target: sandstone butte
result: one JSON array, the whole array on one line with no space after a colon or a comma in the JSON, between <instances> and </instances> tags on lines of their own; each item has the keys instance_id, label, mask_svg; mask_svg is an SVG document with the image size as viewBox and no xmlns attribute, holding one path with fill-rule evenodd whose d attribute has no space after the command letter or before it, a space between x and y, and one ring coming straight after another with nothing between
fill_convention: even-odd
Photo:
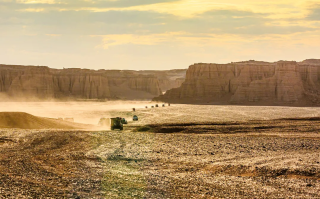
<instances>
[{"instance_id":1,"label":"sandstone butte","mask_svg":"<svg viewBox=\"0 0 320 199\"><path fill-rule=\"evenodd\" d=\"M210 64L200 63L192 65L188 68L185 81L179 88L175 88L168 90L165 94L153 99L155 101L160 101L172 103L218 104L278 105L295 105L299 106L320 105L320 60L314 59L310 59L301 62L289 61L281 61L272 63L255 61L253 60L242 62L238 62L226 64Z\"/></svg>"},{"instance_id":2,"label":"sandstone butte","mask_svg":"<svg viewBox=\"0 0 320 199\"><path fill-rule=\"evenodd\" d=\"M180 86L182 82L180 79L184 80L186 70L160 71L162 72L152 71L106 70L94 70L74 68L64 69L53 69L46 66L30 66L8 65L0 65L0 95L5 96L10 99L15 98L23 98L56 99L150 99L163 93L161 88L169 89Z\"/></svg>"}]
</instances>

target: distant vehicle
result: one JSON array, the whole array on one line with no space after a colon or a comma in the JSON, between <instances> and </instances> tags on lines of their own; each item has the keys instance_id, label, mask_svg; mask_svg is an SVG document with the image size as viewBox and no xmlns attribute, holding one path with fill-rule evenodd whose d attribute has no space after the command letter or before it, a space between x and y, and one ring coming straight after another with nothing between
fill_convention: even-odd
<instances>
[{"instance_id":1,"label":"distant vehicle","mask_svg":"<svg viewBox=\"0 0 320 199\"><path fill-rule=\"evenodd\" d=\"M154 106L151 106L151 108L154 108Z\"/></svg>"},{"instance_id":2,"label":"distant vehicle","mask_svg":"<svg viewBox=\"0 0 320 199\"><path fill-rule=\"evenodd\" d=\"M155 107L159 107L157 103L155 106Z\"/></svg>"},{"instance_id":3,"label":"distant vehicle","mask_svg":"<svg viewBox=\"0 0 320 199\"><path fill-rule=\"evenodd\" d=\"M120 117L115 117L117 118L111 118L111 130L118 129L123 130L123 126L122 121Z\"/></svg>"},{"instance_id":4,"label":"distant vehicle","mask_svg":"<svg viewBox=\"0 0 320 199\"><path fill-rule=\"evenodd\" d=\"M162 104L162 107L165 107L165 104Z\"/></svg>"},{"instance_id":5,"label":"distant vehicle","mask_svg":"<svg viewBox=\"0 0 320 199\"><path fill-rule=\"evenodd\" d=\"M135 108L132 108L133 111L135 111Z\"/></svg>"},{"instance_id":6,"label":"distant vehicle","mask_svg":"<svg viewBox=\"0 0 320 199\"><path fill-rule=\"evenodd\" d=\"M167 105L170 106L170 103Z\"/></svg>"},{"instance_id":7,"label":"distant vehicle","mask_svg":"<svg viewBox=\"0 0 320 199\"><path fill-rule=\"evenodd\" d=\"M145 106L146 110L148 107L149 106Z\"/></svg>"},{"instance_id":8,"label":"distant vehicle","mask_svg":"<svg viewBox=\"0 0 320 199\"><path fill-rule=\"evenodd\" d=\"M127 124L127 120L124 118L121 119L122 124Z\"/></svg>"},{"instance_id":9,"label":"distant vehicle","mask_svg":"<svg viewBox=\"0 0 320 199\"><path fill-rule=\"evenodd\" d=\"M135 114L133 117L133 121L138 121L138 118Z\"/></svg>"}]
</instances>

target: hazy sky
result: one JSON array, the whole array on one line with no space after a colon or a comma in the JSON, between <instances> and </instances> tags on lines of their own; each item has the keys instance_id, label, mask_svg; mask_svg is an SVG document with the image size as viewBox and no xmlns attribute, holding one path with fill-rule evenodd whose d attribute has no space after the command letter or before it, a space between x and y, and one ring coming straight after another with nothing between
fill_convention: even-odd
<instances>
[{"instance_id":1,"label":"hazy sky","mask_svg":"<svg viewBox=\"0 0 320 199\"><path fill-rule=\"evenodd\" d=\"M45 65L53 68L72 67L98 69L162 69L185 68L194 63L202 62L223 63L253 59L266 61L287 60L301 60L309 58L320 58L320 0L309 1L305 0L152 0L0 0L0 63L5 64Z\"/></svg>"}]
</instances>

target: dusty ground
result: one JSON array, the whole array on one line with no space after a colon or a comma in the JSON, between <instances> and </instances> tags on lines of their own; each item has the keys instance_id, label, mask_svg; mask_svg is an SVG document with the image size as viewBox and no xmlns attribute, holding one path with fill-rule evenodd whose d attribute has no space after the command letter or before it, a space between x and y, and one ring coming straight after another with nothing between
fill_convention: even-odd
<instances>
[{"instance_id":1,"label":"dusty ground","mask_svg":"<svg viewBox=\"0 0 320 199\"><path fill-rule=\"evenodd\" d=\"M8 198L144 198L320 198L320 193L320 118L314 118L278 120L278 118L319 117L320 109L314 108L264 107L208 106L174 105L170 107L150 109L138 109L135 113L125 110L108 110L108 115L131 116L135 114L139 116L139 122L129 122L124 132L116 131L75 131L0 129L0 196Z\"/></svg>"}]
</instances>

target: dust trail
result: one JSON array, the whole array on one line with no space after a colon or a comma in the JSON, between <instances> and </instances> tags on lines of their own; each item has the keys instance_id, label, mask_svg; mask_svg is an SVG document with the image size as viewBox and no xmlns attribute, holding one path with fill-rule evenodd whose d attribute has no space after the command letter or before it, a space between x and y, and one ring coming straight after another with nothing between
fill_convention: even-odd
<instances>
[{"instance_id":1,"label":"dust trail","mask_svg":"<svg viewBox=\"0 0 320 199\"><path fill-rule=\"evenodd\" d=\"M0 112L0 128L9 128L14 129L12 128L27 129L80 129L90 129L95 127L92 125L86 125L72 122L55 119L40 117L35 116L27 113L21 112Z\"/></svg>"},{"instance_id":2,"label":"dust trail","mask_svg":"<svg viewBox=\"0 0 320 199\"><path fill-rule=\"evenodd\" d=\"M143 109L147 106L150 106L151 103L147 101L119 101L97 102L88 101L80 102L71 101L67 102L58 102L51 101L47 102L0 102L0 112L23 112L31 114L36 116L54 118L74 118L75 122L87 124L92 124L97 125L101 117L109 118L113 116L109 113L120 111L125 111L130 112L134 108L139 109ZM118 115L121 117L125 117L127 115Z\"/></svg>"},{"instance_id":3,"label":"dust trail","mask_svg":"<svg viewBox=\"0 0 320 199\"><path fill-rule=\"evenodd\" d=\"M291 117L316 117L320 116L320 107L283 107L243 106L189 105L185 105L173 104L169 107L150 108L154 103L147 101L109 101L105 102L89 101L75 102L77 101L59 102L50 101L48 102L0 102L0 112L23 112L42 117L56 118L74 118L74 121L78 123L97 125L101 117L109 118L112 117L123 117L130 121L132 120L132 116L135 114L144 119L137 123L153 123L182 122L213 121L231 121L263 119L273 119ZM132 112L132 108L136 108L136 112ZM149 107L146 110L145 106Z\"/></svg>"}]
</instances>

